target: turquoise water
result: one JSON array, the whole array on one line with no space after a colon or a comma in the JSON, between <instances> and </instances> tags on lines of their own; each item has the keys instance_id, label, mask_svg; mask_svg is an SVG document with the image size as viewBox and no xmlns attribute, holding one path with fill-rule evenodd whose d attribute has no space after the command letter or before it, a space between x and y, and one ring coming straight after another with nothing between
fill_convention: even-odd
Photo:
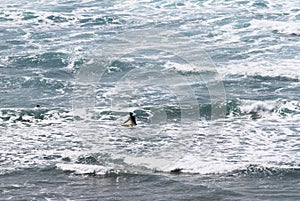
<instances>
[{"instance_id":1,"label":"turquoise water","mask_svg":"<svg viewBox=\"0 0 300 201\"><path fill-rule=\"evenodd\" d=\"M294 0L282 3L270 0L262 1L220 1L214 0L166 1L98 1L94 0L68 1L8 1L0 5L0 162L0 200L299 200L300 174L300 126L299 79L300 15L299 2ZM128 118L128 112L135 112L138 125L132 129L119 126Z\"/></svg>"}]
</instances>

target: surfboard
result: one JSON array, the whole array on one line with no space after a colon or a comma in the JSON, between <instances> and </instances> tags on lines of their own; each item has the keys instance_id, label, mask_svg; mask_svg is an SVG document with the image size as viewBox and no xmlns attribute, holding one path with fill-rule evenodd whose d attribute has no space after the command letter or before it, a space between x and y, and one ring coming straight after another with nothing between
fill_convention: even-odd
<instances>
[{"instance_id":1,"label":"surfboard","mask_svg":"<svg viewBox=\"0 0 300 201\"><path fill-rule=\"evenodd\" d=\"M133 124L135 123L130 119L129 119L123 123L122 126L133 126L137 124Z\"/></svg>"},{"instance_id":2,"label":"surfboard","mask_svg":"<svg viewBox=\"0 0 300 201\"><path fill-rule=\"evenodd\" d=\"M129 119L122 124L122 126L133 126L138 125L136 123L135 116L132 115L134 114L130 112L129 115L130 115Z\"/></svg>"}]
</instances>

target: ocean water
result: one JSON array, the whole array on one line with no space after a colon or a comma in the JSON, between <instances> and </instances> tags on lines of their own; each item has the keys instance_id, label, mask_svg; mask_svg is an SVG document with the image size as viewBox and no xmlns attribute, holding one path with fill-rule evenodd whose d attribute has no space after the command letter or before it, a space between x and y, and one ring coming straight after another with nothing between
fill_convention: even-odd
<instances>
[{"instance_id":1,"label":"ocean water","mask_svg":"<svg viewBox=\"0 0 300 201\"><path fill-rule=\"evenodd\" d=\"M271 0L145 0L141 1L131 0L116 1L100 0L21 0L17 1L5 0L0 5L0 190L0 200L300 200L300 70L300 4L298 0L280 2ZM136 127L124 127L120 126L128 117L128 112L134 112L138 123Z\"/></svg>"}]
</instances>

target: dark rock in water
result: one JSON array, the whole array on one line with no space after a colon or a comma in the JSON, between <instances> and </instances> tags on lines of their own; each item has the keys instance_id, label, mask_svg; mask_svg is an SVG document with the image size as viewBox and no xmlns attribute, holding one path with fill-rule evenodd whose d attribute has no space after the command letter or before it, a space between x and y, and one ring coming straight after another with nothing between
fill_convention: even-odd
<instances>
[{"instance_id":1,"label":"dark rock in water","mask_svg":"<svg viewBox=\"0 0 300 201\"><path fill-rule=\"evenodd\" d=\"M300 33L292 33L289 35L294 36L300 36Z\"/></svg>"},{"instance_id":2,"label":"dark rock in water","mask_svg":"<svg viewBox=\"0 0 300 201\"><path fill-rule=\"evenodd\" d=\"M71 162L71 159L69 157L65 157L60 160L67 162Z\"/></svg>"},{"instance_id":3,"label":"dark rock in water","mask_svg":"<svg viewBox=\"0 0 300 201\"><path fill-rule=\"evenodd\" d=\"M183 168L176 168L172 170L169 172L173 174L178 174L182 173Z\"/></svg>"}]
</instances>

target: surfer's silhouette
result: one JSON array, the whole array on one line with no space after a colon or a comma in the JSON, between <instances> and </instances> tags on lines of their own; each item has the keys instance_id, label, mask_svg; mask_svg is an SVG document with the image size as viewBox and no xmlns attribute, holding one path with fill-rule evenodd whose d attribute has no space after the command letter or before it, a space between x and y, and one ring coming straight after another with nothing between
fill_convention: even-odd
<instances>
[{"instance_id":1,"label":"surfer's silhouette","mask_svg":"<svg viewBox=\"0 0 300 201\"><path fill-rule=\"evenodd\" d=\"M136 121L135 116L134 117L132 112L129 113L130 117L129 116L128 120L125 121L122 125L123 126L133 126L137 125Z\"/></svg>"}]
</instances>

